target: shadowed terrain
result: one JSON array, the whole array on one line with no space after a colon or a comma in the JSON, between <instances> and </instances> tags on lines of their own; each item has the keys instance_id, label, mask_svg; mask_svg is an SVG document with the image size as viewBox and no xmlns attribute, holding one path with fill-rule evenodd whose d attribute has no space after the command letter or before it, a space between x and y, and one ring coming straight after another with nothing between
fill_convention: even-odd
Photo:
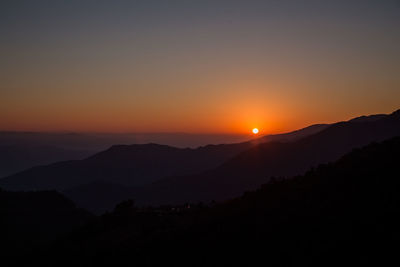
<instances>
[{"instance_id":1,"label":"shadowed terrain","mask_svg":"<svg viewBox=\"0 0 400 267\"><path fill-rule=\"evenodd\" d=\"M96 212L101 212L113 206L119 195L134 198L140 205L181 204L188 202L208 202L213 200L219 201L238 196L247 190L252 190L269 180L273 176L291 176L304 173L308 169L319 164L333 161L355 148L364 146L374 141L379 141L400 135L400 112L396 111L390 115L366 117L345 122L336 123L316 133L292 142L267 142L259 144L247 150L228 160L216 168L190 176L175 176L161 179L151 184L140 187L120 188L115 187L111 190L103 190L110 185L98 183L79 186L65 191L65 194L82 206ZM103 207L95 200L101 195Z\"/></svg>"},{"instance_id":2,"label":"shadowed terrain","mask_svg":"<svg viewBox=\"0 0 400 267\"><path fill-rule=\"evenodd\" d=\"M117 145L84 160L61 162L24 171L0 180L0 185L8 190L56 189L61 191L80 206L98 214L112 209L116 203L126 198L134 198L139 205L183 204L187 202L200 202L220 201L238 196L247 190L252 190L269 180L273 176L277 177L298 175L319 164L333 161L355 148L396 136L400 134L400 111L387 115L376 115L359 117L349 121L328 125L316 125L291 133L274 136L269 136L242 143L225 145L211 145L194 149L183 149L157 144L135 145Z\"/></svg>"},{"instance_id":3,"label":"shadowed terrain","mask_svg":"<svg viewBox=\"0 0 400 267\"><path fill-rule=\"evenodd\" d=\"M74 229L82 226L85 222L94 216L85 210L76 208L74 203L59 193L54 191L20 192L8 192L0 189L0 246L2 253L2 261L6 263L10 260L10 263L17 261L22 256L32 251L39 246L47 244L62 235L69 233Z\"/></svg>"},{"instance_id":4,"label":"shadowed terrain","mask_svg":"<svg viewBox=\"0 0 400 267\"><path fill-rule=\"evenodd\" d=\"M132 201L126 201L118 205L113 212L100 217L79 230L55 243L43 256L37 254L35 258L21 263L43 266L51 266L56 262L61 266L132 266L245 266L262 264L277 266L336 266L343 263L358 266L367 264L382 265L398 263L397 252L399 248L400 234L398 227L400 216L400 168L400 137L379 144L374 143L364 148L354 150L335 163L321 165L309 171L304 175L282 180L274 179L255 191L246 192L243 196L224 203L211 206L195 205L178 210L172 207L140 209L135 207Z\"/></svg>"},{"instance_id":5,"label":"shadowed terrain","mask_svg":"<svg viewBox=\"0 0 400 267\"><path fill-rule=\"evenodd\" d=\"M34 189L41 190L61 190L91 182L102 181L130 186L147 184L164 177L175 175L187 175L214 168L241 152L261 142L276 141L293 141L324 129L327 125L320 124L311 126L291 133L267 136L247 142L232 144L210 145L194 149L188 148L179 148L155 144L115 145L86 159L60 162L46 166L36 167L10 176L0 180L0 185L9 190L30 190ZM76 137L75 143L81 141L81 137ZM88 143L90 144L96 143L96 139ZM2 156L9 158L9 153Z\"/></svg>"}]
</instances>

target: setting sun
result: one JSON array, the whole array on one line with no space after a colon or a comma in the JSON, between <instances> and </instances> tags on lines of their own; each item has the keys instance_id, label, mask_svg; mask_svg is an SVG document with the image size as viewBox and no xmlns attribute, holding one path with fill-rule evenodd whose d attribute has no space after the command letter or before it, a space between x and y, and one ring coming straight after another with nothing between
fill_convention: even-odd
<instances>
[{"instance_id":1,"label":"setting sun","mask_svg":"<svg viewBox=\"0 0 400 267\"><path fill-rule=\"evenodd\" d=\"M254 133L252 134L258 134L259 132L258 128L253 128L252 132Z\"/></svg>"}]
</instances>

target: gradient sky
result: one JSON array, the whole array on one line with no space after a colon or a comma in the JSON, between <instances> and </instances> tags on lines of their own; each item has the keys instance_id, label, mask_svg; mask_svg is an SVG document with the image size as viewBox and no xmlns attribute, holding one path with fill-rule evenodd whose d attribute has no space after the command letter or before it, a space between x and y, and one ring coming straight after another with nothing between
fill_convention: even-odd
<instances>
[{"instance_id":1,"label":"gradient sky","mask_svg":"<svg viewBox=\"0 0 400 267\"><path fill-rule=\"evenodd\" d=\"M246 133L256 126L265 134L291 130L314 123L333 122L364 114L389 113L400 107L400 1L337 1L170 1L17 1L0 2L0 130L130 132Z\"/></svg>"}]
</instances>

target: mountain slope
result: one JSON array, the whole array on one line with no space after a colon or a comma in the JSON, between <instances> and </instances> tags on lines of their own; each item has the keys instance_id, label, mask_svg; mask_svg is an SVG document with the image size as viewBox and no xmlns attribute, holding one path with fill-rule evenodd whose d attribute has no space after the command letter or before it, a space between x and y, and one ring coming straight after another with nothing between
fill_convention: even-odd
<instances>
[{"instance_id":1,"label":"mountain slope","mask_svg":"<svg viewBox=\"0 0 400 267\"><path fill-rule=\"evenodd\" d=\"M269 180L271 176L289 176L301 174L311 167L337 159L354 148L361 147L374 141L378 141L400 135L400 111L383 116L371 116L366 120L357 119L334 124L314 134L294 142L276 142L262 143L241 153L217 167L194 175L184 176L173 176L161 179L149 185L138 187L127 187L113 186L106 183L97 182L75 187L64 191L65 194L79 205L94 212L99 213L109 210L116 204L116 200L130 197L135 199L140 205L181 204L188 202L196 202L200 201L207 202L212 200L221 201L237 196L248 190L252 190ZM97 200L101 195L101 203Z\"/></svg>"},{"instance_id":2,"label":"mountain slope","mask_svg":"<svg viewBox=\"0 0 400 267\"><path fill-rule=\"evenodd\" d=\"M397 266L399 262L398 254L400 237L399 225L400 221L400 137L378 144L374 143L364 148L355 150L335 163L320 166L302 176L269 183L264 185L256 191L246 193L241 197L225 203L211 207L194 207L183 212L151 210L137 210L127 202L119 204L113 213L101 217L96 221L54 245L33 266L51 265L55 259L65 259L60 266L69 266L84 262L91 266L256 266L337 266L345 263L352 266Z\"/></svg>"},{"instance_id":3,"label":"mountain slope","mask_svg":"<svg viewBox=\"0 0 400 267\"><path fill-rule=\"evenodd\" d=\"M94 154L94 150L70 149L62 148L55 146L20 144L9 144L5 145L0 145L0 177L4 177L20 171L40 165L50 164L55 162L76 159L82 159Z\"/></svg>"},{"instance_id":4,"label":"mountain slope","mask_svg":"<svg viewBox=\"0 0 400 267\"><path fill-rule=\"evenodd\" d=\"M314 134L319 132L325 129L331 125L329 124L315 124L292 132L280 134L263 136L263 137L256 139L256 141L261 143L272 142L292 142ZM386 116L388 115L383 115Z\"/></svg>"},{"instance_id":5,"label":"mountain slope","mask_svg":"<svg viewBox=\"0 0 400 267\"><path fill-rule=\"evenodd\" d=\"M188 148L184 149L163 145L154 144L136 145L117 145L83 160L79 160L60 162L45 166L35 167L0 180L0 186L10 190L62 190L84 184L100 181L130 186L134 186L148 184L164 177L180 175L188 175L214 168L230 158L262 142L267 142L271 140L291 141L325 128L325 125L316 125L290 133L279 135L268 136L246 142L234 144L209 145L195 149Z\"/></svg>"},{"instance_id":6,"label":"mountain slope","mask_svg":"<svg viewBox=\"0 0 400 267\"><path fill-rule=\"evenodd\" d=\"M1 237L0 242L0 246L2 253L2 264L7 263L7 260L14 261L26 253L30 253L33 248L55 240L59 236L66 234L81 226L88 220L94 217L91 214L84 210L76 208L74 203L59 193L54 191L18 192L14 192L2 191L0 188L0 233Z\"/></svg>"},{"instance_id":7,"label":"mountain slope","mask_svg":"<svg viewBox=\"0 0 400 267\"><path fill-rule=\"evenodd\" d=\"M196 149L181 149L163 145L152 144L140 145L121 145L113 146L107 150L83 160L79 160L60 162L45 166L35 167L0 180L0 185L9 190L30 190L34 189L47 190L55 189L60 190L70 187L98 180L112 181L114 183L128 185L138 185L151 182L162 177L173 175L184 175L193 173L216 166L228 158L251 146L249 143L234 145L228 145L212 146Z\"/></svg>"},{"instance_id":8,"label":"mountain slope","mask_svg":"<svg viewBox=\"0 0 400 267\"><path fill-rule=\"evenodd\" d=\"M266 182L273 176L291 176L303 173L308 169L319 164L336 160L353 149L364 146L375 141L380 141L400 135L400 110L377 120L359 122L350 121L337 123L315 134L291 143L280 143L276 142L264 143L243 152L215 169L196 175L181 177L172 177L160 180L133 193L137 201L150 204L195 202L199 201L222 200L237 196L247 190L251 190Z\"/></svg>"}]
</instances>

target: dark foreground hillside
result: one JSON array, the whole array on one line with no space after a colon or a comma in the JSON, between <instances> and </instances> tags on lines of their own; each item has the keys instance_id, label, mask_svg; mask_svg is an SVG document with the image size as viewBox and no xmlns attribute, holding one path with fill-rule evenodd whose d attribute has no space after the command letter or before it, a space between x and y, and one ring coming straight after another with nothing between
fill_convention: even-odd
<instances>
[{"instance_id":1,"label":"dark foreground hillside","mask_svg":"<svg viewBox=\"0 0 400 267\"><path fill-rule=\"evenodd\" d=\"M84 210L76 208L74 203L59 193L52 191L24 192L8 192L0 189L0 254L1 256L0 265L5 266L14 264L18 265L18 261L30 254L38 247L53 241L59 236L69 233L85 224L85 222L94 216Z\"/></svg>"},{"instance_id":2,"label":"dark foreground hillside","mask_svg":"<svg viewBox=\"0 0 400 267\"><path fill-rule=\"evenodd\" d=\"M129 200L117 206L113 213L105 215L64 239L60 240L44 253L25 261L28 266L33 263L38 266L234 266L336 266L347 265L351 266L370 265L381 266L396 265L400 239L400 137L379 144L375 143L364 148L355 150L335 163L321 166L308 172L304 175L285 180L275 179L254 192L246 193L241 197L222 204L206 207L199 205L183 208L179 210L166 207L155 209L136 209Z\"/></svg>"}]
</instances>

